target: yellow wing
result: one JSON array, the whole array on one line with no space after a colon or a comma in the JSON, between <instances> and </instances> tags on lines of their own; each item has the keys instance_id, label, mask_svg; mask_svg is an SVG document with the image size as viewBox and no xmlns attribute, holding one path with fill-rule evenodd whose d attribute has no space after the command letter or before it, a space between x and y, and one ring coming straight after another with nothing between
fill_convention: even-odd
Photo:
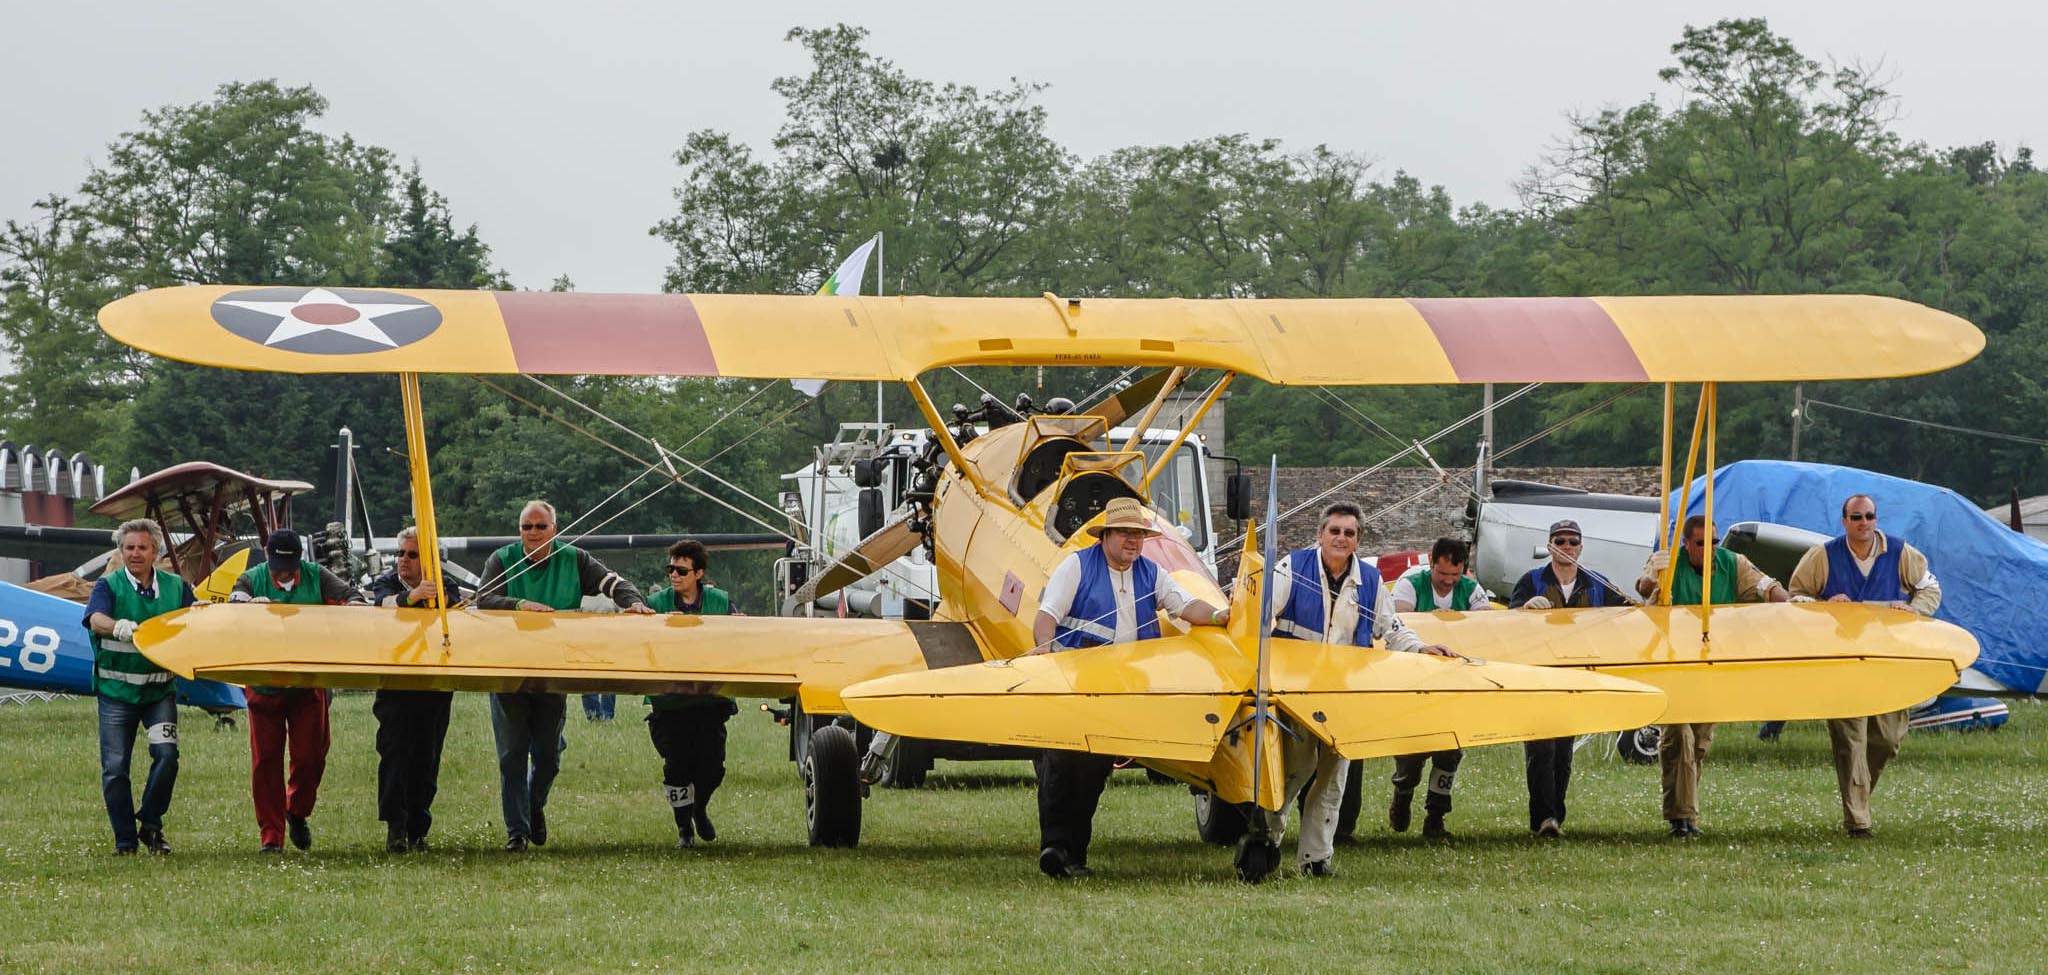
<instances>
[{"instance_id":1,"label":"yellow wing","mask_svg":"<svg viewBox=\"0 0 2048 975\"><path fill-rule=\"evenodd\" d=\"M1201 627L1187 636L1036 656L941 672L895 675L846 688L841 695L851 713L864 724L906 736L1058 748L1181 762L1224 761L1219 749L1232 717L1252 690L1253 668L1249 658L1221 632ZM1497 664L1465 664L1416 655L1273 640L1270 688L1274 702L1314 734L1355 758L1419 750L1630 728L1653 722L1661 712L1663 695L1653 687L1604 675Z\"/></svg>"},{"instance_id":2,"label":"yellow wing","mask_svg":"<svg viewBox=\"0 0 2048 975\"><path fill-rule=\"evenodd\" d=\"M1131 365L1217 367L1280 384L1423 384L1488 382L1747 381L1881 378L1939 371L1967 361L1983 349L1983 334L1960 318L1902 300L1867 296L1234 300L654 295L208 286L186 286L131 294L101 309L100 324L111 337L156 355L227 368L292 372L417 372L664 375L905 381L944 365Z\"/></svg>"},{"instance_id":3,"label":"yellow wing","mask_svg":"<svg viewBox=\"0 0 2048 975\"><path fill-rule=\"evenodd\" d=\"M152 619L137 631L135 643L150 658L172 672L251 685L493 691L704 693L777 698L800 694L803 707L814 713L842 713L837 691L849 683L906 670L956 666L982 660L982 651L965 624L723 616L533 613L467 610L449 613L453 649L444 653L435 613L421 609L230 604L189 609Z\"/></svg>"},{"instance_id":4,"label":"yellow wing","mask_svg":"<svg viewBox=\"0 0 2048 975\"><path fill-rule=\"evenodd\" d=\"M1977 641L1958 626L1883 607L1846 603L1720 605L1711 611L1711 640L1703 645L1698 607L1626 607L1557 611L1406 614L1403 618L1426 640L1446 645L1470 656L1539 666L1581 668L1625 677L1662 688L1669 697L1663 721L1674 723L1841 717L1882 713L1908 707L1946 690L1977 657Z\"/></svg>"}]
</instances>

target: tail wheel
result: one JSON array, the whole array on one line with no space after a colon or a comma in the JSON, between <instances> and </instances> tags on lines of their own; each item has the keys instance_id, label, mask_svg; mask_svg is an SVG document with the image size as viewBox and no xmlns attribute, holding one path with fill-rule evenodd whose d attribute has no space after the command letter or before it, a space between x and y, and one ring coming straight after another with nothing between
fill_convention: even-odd
<instances>
[{"instance_id":1,"label":"tail wheel","mask_svg":"<svg viewBox=\"0 0 2048 975\"><path fill-rule=\"evenodd\" d=\"M835 724L817 729L811 736L802 764L809 843L813 846L852 848L858 844L861 821L861 783L859 777L859 755L854 735L850 730Z\"/></svg>"},{"instance_id":2,"label":"tail wheel","mask_svg":"<svg viewBox=\"0 0 2048 975\"><path fill-rule=\"evenodd\" d=\"M1199 836L1205 842L1220 846L1228 846L1236 843L1248 831L1248 825L1243 815L1235 805L1221 801L1210 792L1196 792L1194 797L1195 805L1195 818Z\"/></svg>"},{"instance_id":3,"label":"tail wheel","mask_svg":"<svg viewBox=\"0 0 2048 975\"><path fill-rule=\"evenodd\" d=\"M1634 764L1646 764L1658 761L1658 745L1660 738L1660 730L1658 726L1652 725L1628 731L1623 731L1618 734L1616 742L1617 752L1622 759Z\"/></svg>"}]
</instances>

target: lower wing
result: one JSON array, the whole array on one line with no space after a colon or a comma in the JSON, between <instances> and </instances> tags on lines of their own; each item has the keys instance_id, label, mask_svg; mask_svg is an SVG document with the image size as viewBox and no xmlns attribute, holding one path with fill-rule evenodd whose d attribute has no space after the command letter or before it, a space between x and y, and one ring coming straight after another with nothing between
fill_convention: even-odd
<instances>
[{"instance_id":1,"label":"lower wing","mask_svg":"<svg viewBox=\"0 0 2048 975\"><path fill-rule=\"evenodd\" d=\"M1215 761L1235 713L1254 689L1253 658L1220 630L1198 628L1190 635L991 662L985 666L891 676L846 688L841 694L850 712L864 724L905 736L1067 749L1182 762ZM1415 655L1273 640L1270 698L1311 732L1353 758L1636 727L1656 720L1664 705L1662 692L1632 681L1591 673L1442 660Z\"/></svg>"},{"instance_id":2,"label":"lower wing","mask_svg":"<svg viewBox=\"0 0 2048 975\"><path fill-rule=\"evenodd\" d=\"M965 624L731 616L596 614L462 610L448 613L451 639L444 645L436 612L429 609L243 604L191 608L153 619L137 630L135 643L151 660L176 673L251 685L505 692L707 693L776 698L798 695L812 713L842 713L837 691L848 684L896 672L979 662L984 655Z\"/></svg>"},{"instance_id":3,"label":"lower wing","mask_svg":"<svg viewBox=\"0 0 2048 975\"><path fill-rule=\"evenodd\" d=\"M1844 717L1883 713L1908 707L1946 690L1977 657L1977 641L1959 626L1884 607L1849 603L1718 605L1709 614L1710 638L1703 639L1699 607L1624 607L1552 611L1406 614L1403 619L1424 638L1473 657L1548 667L1577 668L1625 677L1659 687L1669 696L1663 722L1679 723Z\"/></svg>"}]
</instances>

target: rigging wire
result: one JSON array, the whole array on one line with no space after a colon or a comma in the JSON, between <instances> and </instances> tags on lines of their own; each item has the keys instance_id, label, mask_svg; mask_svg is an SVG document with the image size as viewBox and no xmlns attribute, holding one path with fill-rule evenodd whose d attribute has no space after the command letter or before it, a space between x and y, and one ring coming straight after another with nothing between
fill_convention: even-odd
<instances>
[{"instance_id":1,"label":"rigging wire","mask_svg":"<svg viewBox=\"0 0 2048 975\"><path fill-rule=\"evenodd\" d=\"M2027 437L2019 435L1959 426L1880 412L1812 399L1804 399L1804 406L1817 406L1951 432L2038 446L2048 446L2048 440Z\"/></svg>"}]
</instances>

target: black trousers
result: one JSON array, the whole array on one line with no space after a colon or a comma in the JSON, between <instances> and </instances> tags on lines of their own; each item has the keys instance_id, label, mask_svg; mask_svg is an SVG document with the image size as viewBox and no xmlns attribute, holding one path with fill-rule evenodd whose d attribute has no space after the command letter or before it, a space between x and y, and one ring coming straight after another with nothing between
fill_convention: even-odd
<instances>
[{"instance_id":1,"label":"black trousers","mask_svg":"<svg viewBox=\"0 0 2048 975\"><path fill-rule=\"evenodd\" d=\"M1449 749L1437 752L1398 756L1395 760L1395 768L1391 781L1397 793L1413 791L1423 780L1423 769L1426 762L1434 764L1424 805L1427 814L1447 814L1452 808L1451 792L1457 770L1462 761L1463 753L1461 749Z\"/></svg>"},{"instance_id":2,"label":"black trousers","mask_svg":"<svg viewBox=\"0 0 2048 975\"><path fill-rule=\"evenodd\" d=\"M1555 819L1561 826L1566 816L1566 795L1572 767L1574 737L1525 742L1525 765L1529 796L1530 829L1537 830L1545 819Z\"/></svg>"},{"instance_id":3,"label":"black trousers","mask_svg":"<svg viewBox=\"0 0 2048 975\"><path fill-rule=\"evenodd\" d=\"M726 776L726 724L733 707L729 701L718 704L674 709L656 709L649 712L647 719L651 739L663 762L663 782L679 829L689 827L694 815L706 809L709 801Z\"/></svg>"},{"instance_id":4,"label":"black trousers","mask_svg":"<svg viewBox=\"0 0 2048 975\"><path fill-rule=\"evenodd\" d=\"M1041 847L1059 847L1074 865L1086 865L1092 830L1092 820L1114 764L1114 757L1066 750L1044 750L1034 761L1038 784L1038 804Z\"/></svg>"},{"instance_id":5,"label":"black trousers","mask_svg":"<svg viewBox=\"0 0 2048 975\"><path fill-rule=\"evenodd\" d=\"M432 824L430 808L437 792L439 767L450 718L452 692L379 690L374 697L373 714L378 722L375 745L379 757L377 773L378 817L391 829L402 830L409 840L425 839Z\"/></svg>"}]
</instances>

